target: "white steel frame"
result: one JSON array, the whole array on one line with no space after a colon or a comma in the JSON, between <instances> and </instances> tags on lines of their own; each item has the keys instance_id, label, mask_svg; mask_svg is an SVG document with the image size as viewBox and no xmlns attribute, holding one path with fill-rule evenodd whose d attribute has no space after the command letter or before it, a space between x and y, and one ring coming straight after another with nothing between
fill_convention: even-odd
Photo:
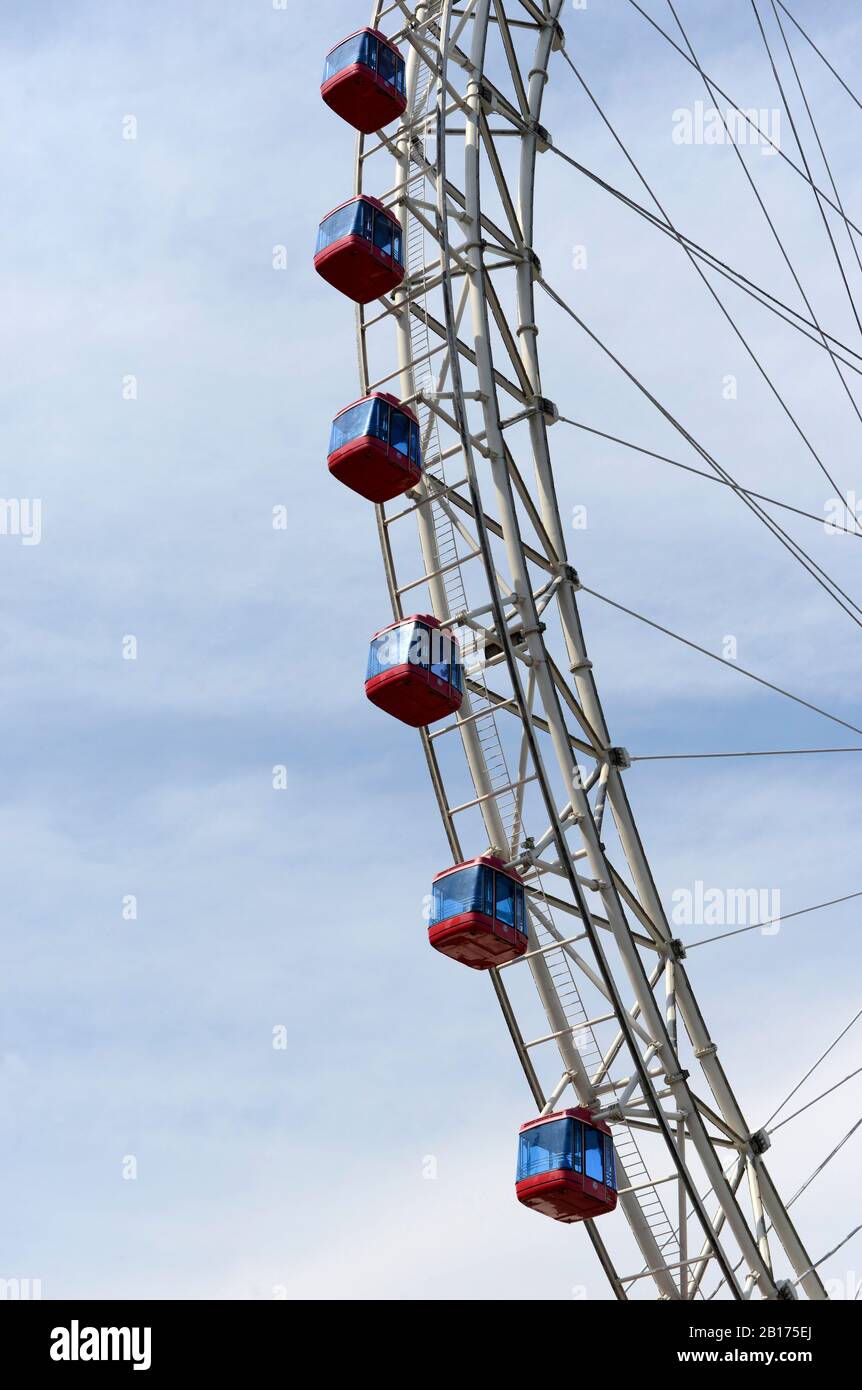
<instances>
[{"instance_id":1,"label":"white steel frame","mask_svg":"<svg viewBox=\"0 0 862 1390\"><path fill-rule=\"evenodd\" d=\"M490 972L491 981L539 1113L565 1105L567 1088L612 1124L619 1157L619 1203L644 1264L622 1275L596 1222L583 1223L615 1295L624 1300L635 1281L650 1278L663 1299L703 1297L705 1280L714 1274L725 1297L826 1297L825 1290L764 1164L765 1134L752 1133L726 1077L659 897L622 781L628 756L611 742L578 615L578 576L568 561L548 443L556 408L542 395L535 299L542 268L533 246L536 165L552 137L540 124L551 55L566 42L559 20L564 0L376 0L370 21L406 51L409 107L398 130L357 139L355 190L380 195L404 225L408 275L399 291L357 312L361 390L393 389L421 415L427 472L417 490L376 512L394 617L419 608L413 590L425 593L437 618L479 630L492 645L487 671L507 686L501 695L482 677L471 680L458 718L420 734L454 862L481 852L483 845L460 843L459 816L479 812L489 844L520 869L529 886L530 950L524 960ZM548 1028L527 1042L509 983L512 971L530 972ZM450 792L441 752L459 738L474 793ZM554 1047L559 1057L546 1090L532 1057ZM605 808L609 808L620 853L615 864L603 840ZM405 529L416 520L411 571L401 579ZM649 1143L664 1174L652 1179L639 1144ZM520 158L516 180L504 171L513 147ZM559 912L577 920L576 932L555 925ZM670 1218L661 1193L676 1192L675 1214ZM601 1062L586 1060L593 1045Z\"/></svg>"}]
</instances>

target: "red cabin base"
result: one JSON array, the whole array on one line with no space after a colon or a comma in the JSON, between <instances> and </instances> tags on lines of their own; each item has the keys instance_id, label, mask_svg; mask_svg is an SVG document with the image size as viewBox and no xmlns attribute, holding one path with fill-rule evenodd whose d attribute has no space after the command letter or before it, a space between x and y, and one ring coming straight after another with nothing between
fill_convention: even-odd
<instances>
[{"instance_id":1,"label":"red cabin base","mask_svg":"<svg viewBox=\"0 0 862 1390\"><path fill-rule=\"evenodd\" d=\"M565 1169L558 1169L523 1179L516 1183L516 1195L520 1202L561 1222L572 1223L592 1218L613 1210L617 1203L617 1195L614 1190L582 1174Z\"/></svg>"},{"instance_id":2,"label":"red cabin base","mask_svg":"<svg viewBox=\"0 0 862 1390\"><path fill-rule=\"evenodd\" d=\"M383 128L403 115L407 105L406 98L374 74L366 65L357 63L332 76L321 88L321 94L325 103L343 119L363 134L371 134Z\"/></svg>"},{"instance_id":3,"label":"red cabin base","mask_svg":"<svg viewBox=\"0 0 862 1390\"><path fill-rule=\"evenodd\" d=\"M467 912L447 919L429 928L429 940L431 945L440 952L475 969L484 970L520 957L527 949L528 939L523 933L483 913Z\"/></svg>"},{"instance_id":4,"label":"red cabin base","mask_svg":"<svg viewBox=\"0 0 862 1390\"><path fill-rule=\"evenodd\" d=\"M407 459L404 455L373 436L364 436L351 441L328 456L328 467L333 476L368 500L378 504L391 500L402 494L421 479L421 468Z\"/></svg>"},{"instance_id":5,"label":"red cabin base","mask_svg":"<svg viewBox=\"0 0 862 1390\"><path fill-rule=\"evenodd\" d=\"M389 669L365 682L365 689L368 699L378 707L411 727L423 727L457 711L462 703L462 695L449 684L421 666L405 664Z\"/></svg>"},{"instance_id":6,"label":"red cabin base","mask_svg":"<svg viewBox=\"0 0 862 1390\"><path fill-rule=\"evenodd\" d=\"M350 235L335 242L314 256L314 267L323 279L356 303L366 304L396 288L404 279L404 269L391 257L384 254L361 236Z\"/></svg>"}]
</instances>

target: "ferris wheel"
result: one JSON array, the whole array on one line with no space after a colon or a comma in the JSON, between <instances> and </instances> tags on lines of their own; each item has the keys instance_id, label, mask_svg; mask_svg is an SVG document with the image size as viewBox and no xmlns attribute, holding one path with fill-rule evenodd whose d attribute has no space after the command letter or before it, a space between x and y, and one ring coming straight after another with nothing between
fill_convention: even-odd
<instances>
[{"instance_id":1,"label":"ferris wheel","mask_svg":"<svg viewBox=\"0 0 862 1390\"><path fill-rule=\"evenodd\" d=\"M818 1266L769 1172L770 1133L745 1117L688 976L685 946L673 935L625 789L631 756L609 733L579 614L580 577L568 555L551 457L564 408L542 392L539 315L550 299L577 318L545 278L533 228L537 165L554 143L542 120L546 84L567 56L562 0L377 0L368 26L338 43L327 57L322 94L328 105L357 131L353 194L321 222L314 264L324 279L356 303L359 392L334 418L328 464L333 476L373 503L393 615L372 636L365 693L382 711L418 729L450 850L431 892L429 945L490 981L535 1109L521 1124L515 1197L534 1212L584 1229L617 1300L638 1296L651 1285L662 1299L827 1297Z\"/></svg>"}]
</instances>

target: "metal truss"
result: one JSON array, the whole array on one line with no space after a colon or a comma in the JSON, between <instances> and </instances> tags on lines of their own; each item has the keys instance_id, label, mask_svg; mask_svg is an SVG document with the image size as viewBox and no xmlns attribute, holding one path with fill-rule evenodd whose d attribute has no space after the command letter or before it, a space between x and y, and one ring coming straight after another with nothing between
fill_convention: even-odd
<instances>
[{"instance_id":1,"label":"metal truss","mask_svg":"<svg viewBox=\"0 0 862 1390\"><path fill-rule=\"evenodd\" d=\"M613 1126L623 1218L583 1224L616 1298L625 1299L651 1279L660 1298L691 1299L710 1291L740 1299L827 1295L763 1161L769 1138L750 1129L723 1069L661 902L624 787L628 756L610 737L578 613L579 577L569 561L556 497L549 439L558 411L542 392L535 293L543 272L533 241L536 165L553 138L541 125L543 97L554 53L565 46L561 0L377 0L370 20L407 50L408 109L397 132L357 139L355 189L381 197L405 226L407 276L393 296L357 311L361 390L396 389L420 417L426 474L415 491L376 512L394 617L429 607L477 641L482 651L457 719L420 734L454 862L492 848L520 870L528 886L530 945L524 958L488 973L538 1112L565 1106L569 1089Z\"/></svg>"}]
</instances>

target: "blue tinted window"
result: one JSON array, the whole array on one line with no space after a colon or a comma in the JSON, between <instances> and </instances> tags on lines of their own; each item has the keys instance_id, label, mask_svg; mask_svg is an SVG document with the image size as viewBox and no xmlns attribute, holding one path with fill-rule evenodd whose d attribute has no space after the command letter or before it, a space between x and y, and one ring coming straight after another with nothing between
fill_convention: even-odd
<instances>
[{"instance_id":1,"label":"blue tinted window","mask_svg":"<svg viewBox=\"0 0 862 1390\"><path fill-rule=\"evenodd\" d=\"M351 441L374 432L372 428L372 417L374 402L364 401L343 412L333 421L330 438L329 453L331 454Z\"/></svg>"},{"instance_id":2,"label":"blue tinted window","mask_svg":"<svg viewBox=\"0 0 862 1390\"><path fill-rule=\"evenodd\" d=\"M367 34L358 34L342 43L326 56L323 78L324 83L340 72L360 62L376 71L378 42L375 36Z\"/></svg>"},{"instance_id":3,"label":"blue tinted window","mask_svg":"<svg viewBox=\"0 0 862 1390\"><path fill-rule=\"evenodd\" d=\"M575 1131L581 1127L569 1117L536 1126L519 1135L519 1150L516 1181L520 1181L525 1178L560 1169L578 1170L575 1165L577 1156Z\"/></svg>"},{"instance_id":4,"label":"blue tinted window","mask_svg":"<svg viewBox=\"0 0 862 1390\"><path fill-rule=\"evenodd\" d=\"M389 217L379 211L375 211L374 228L374 245L387 256L393 256L393 224Z\"/></svg>"},{"instance_id":5,"label":"blue tinted window","mask_svg":"<svg viewBox=\"0 0 862 1390\"><path fill-rule=\"evenodd\" d=\"M393 224L393 246L392 253L393 257L398 264L403 267L404 264L403 253L402 232L400 224Z\"/></svg>"},{"instance_id":6,"label":"blue tinted window","mask_svg":"<svg viewBox=\"0 0 862 1390\"><path fill-rule=\"evenodd\" d=\"M445 876L434 884L431 921L432 925L464 913L485 911L492 874L485 866L476 865Z\"/></svg>"},{"instance_id":7,"label":"blue tinted window","mask_svg":"<svg viewBox=\"0 0 862 1390\"><path fill-rule=\"evenodd\" d=\"M348 207L342 208L328 217L320 224L317 241L317 252L321 251L343 236L349 235L353 229L355 207L349 204Z\"/></svg>"},{"instance_id":8,"label":"blue tinted window","mask_svg":"<svg viewBox=\"0 0 862 1390\"><path fill-rule=\"evenodd\" d=\"M326 56L323 78L324 82L346 68L362 60L364 35L357 35L345 41Z\"/></svg>"},{"instance_id":9,"label":"blue tinted window","mask_svg":"<svg viewBox=\"0 0 862 1390\"><path fill-rule=\"evenodd\" d=\"M411 422L410 431L410 461L419 465L420 457L420 446L419 429L417 424Z\"/></svg>"},{"instance_id":10,"label":"blue tinted window","mask_svg":"<svg viewBox=\"0 0 862 1390\"><path fill-rule=\"evenodd\" d=\"M370 652L367 679L391 667L408 663L436 673L458 690L462 690L462 677L457 645L451 636L437 629L429 629L423 622L401 624L373 641Z\"/></svg>"},{"instance_id":11,"label":"blue tinted window","mask_svg":"<svg viewBox=\"0 0 862 1390\"><path fill-rule=\"evenodd\" d=\"M516 885L502 873L495 874L496 888L495 917L506 925L512 927L516 926L515 913Z\"/></svg>"},{"instance_id":12,"label":"blue tinted window","mask_svg":"<svg viewBox=\"0 0 862 1390\"><path fill-rule=\"evenodd\" d=\"M320 225L317 242L317 251L319 252L344 237L351 235L359 235L370 239L371 231L371 206L360 200L348 204L328 216Z\"/></svg>"},{"instance_id":13,"label":"blue tinted window","mask_svg":"<svg viewBox=\"0 0 862 1390\"><path fill-rule=\"evenodd\" d=\"M604 1136L601 1132L590 1126L585 1126L585 1174L599 1183L604 1183L604 1148L603 1144Z\"/></svg>"},{"instance_id":14,"label":"blue tinted window","mask_svg":"<svg viewBox=\"0 0 862 1390\"><path fill-rule=\"evenodd\" d=\"M372 417L372 431L375 436L384 442L389 442L390 405L385 401L378 398L374 401Z\"/></svg>"},{"instance_id":15,"label":"blue tinted window","mask_svg":"<svg viewBox=\"0 0 862 1390\"><path fill-rule=\"evenodd\" d=\"M442 630L433 630L430 635L431 641L430 661L433 674L450 684L457 685L456 679L453 679L453 666L456 672L460 669L458 648L450 635Z\"/></svg>"},{"instance_id":16,"label":"blue tinted window","mask_svg":"<svg viewBox=\"0 0 862 1390\"><path fill-rule=\"evenodd\" d=\"M396 63L395 56L392 51L386 46L381 44L379 51L379 61L378 72L380 77L386 82L391 85L395 86Z\"/></svg>"},{"instance_id":17,"label":"blue tinted window","mask_svg":"<svg viewBox=\"0 0 862 1390\"><path fill-rule=\"evenodd\" d=\"M460 649L453 644L453 649L449 680L451 685L459 692L463 692L463 668L460 656Z\"/></svg>"},{"instance_id":18,"label":"blue tinted window","mask_svg":"<svg viewBox=\"0 0 862 1390\"><path fill-rule=\"evenodd\" d=\"M410 422L407 416L398 410L393 410L391 415L390 446L406 457L409 453Z\"/></svg>"},{"instance_id":19,"label":"blue tinted window","mask_svg":"<svg viewBox=\"0 0 862 1390\"><path fill-rule=\"evenodd\" d=\"M493 917L494 907L494 871L483 865L483 911L489 917Z\"/></svg>"},{"instance_id":20,"label":"blue tinted window","mask_svg":"<svg viewBox=\"0 0 862 1390\"><path fill-rule=\"evenodd\" d=\"M404 61L400 58L396 58L396 87L401 96L406 95L405 74L405 66Z\"/></svg>"},{"instance_id":21,"label":"blue tinted window","mask_svg":"<svg viewBox=\"0 0 862 1390\"><path fill-rule=\"evenodd\" d=\"M412 625L408 659L411 664L421 667L426 670L430 669L432 645L432 634L428 627L420 623L416 623Z\"/></svg>"},{"instance_id":22,"label":"blue tinted window","mask_svg":"<svg viewBox=\"0 0 862 1390\"><path fill-rule=\"evenodd\" d=\"M366 676L366 681L385 671L407 663L410 658L412 637L416 625L403 624L381 635L371 643Z\"/></svg>"},{"instance_id":23,"label":"blue tinted window","mask_svg":"<svg viewBox=\"0 0 862 1390\"><path fill-rule=\"evenodd\" d=\"M528 934L526 919L525 900L525 892L524 887L516 884L515 889L516 915L516 926L519 931L526 935Z\"/></svg>"},{"instance_id":24,"label":"blue tinted window","mask_svg":"<svg viewBox=\"0 0 862 1390\"><path fill-rule=\"evenodd\" d=\"M615 1160L613 1142L610 1136L604 1136L605 1164L605 1184L611 1189L616 1190L616 1183Z\"/></svg>"}]
</instances>

